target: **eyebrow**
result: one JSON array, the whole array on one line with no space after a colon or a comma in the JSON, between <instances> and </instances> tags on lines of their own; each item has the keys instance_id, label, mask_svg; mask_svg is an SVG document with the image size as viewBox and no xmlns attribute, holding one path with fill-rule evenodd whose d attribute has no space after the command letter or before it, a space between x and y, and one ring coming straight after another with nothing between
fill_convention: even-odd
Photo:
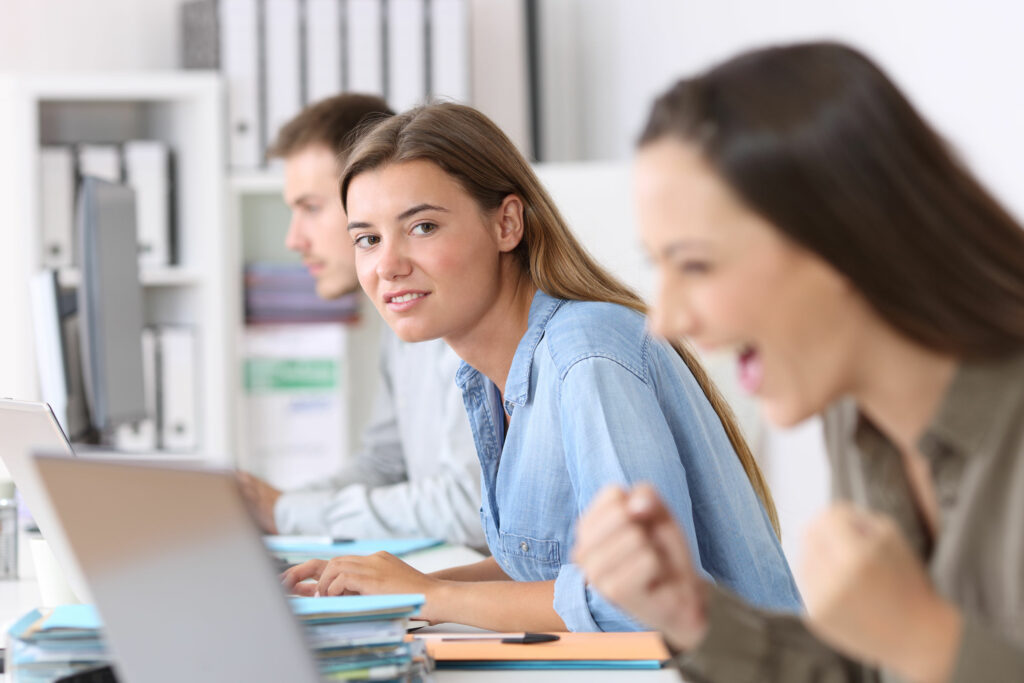
<instances>
[{"instance_id":1,"label":"eyebrow","mask_svg":"<svg viewBox=\"0 0 1024 683\"><path fill-rule=\"evenodd\" d=\"M443 207L426 203L422 203L405 210L396 217L396 221L403 221L419 213L426 211L435 211L448 213L448 209ZM366 222L357 221L349 223L347 229L351 231L355 229L370 228L373 224Z\"/></svg>"},{"instance_id":2,"label":"eyebrow","mask_svg":"<svg viewBox=\"0 0 1024 683\"><path fill-rule=\"evenodd\" d=\"M685 251L691 249L708 249L710 245L708 242L700 240L681 240L670 244L663 248L661 253L663 258L667 258L672 256L681 251Z\"/></svg>"}]
</instances>

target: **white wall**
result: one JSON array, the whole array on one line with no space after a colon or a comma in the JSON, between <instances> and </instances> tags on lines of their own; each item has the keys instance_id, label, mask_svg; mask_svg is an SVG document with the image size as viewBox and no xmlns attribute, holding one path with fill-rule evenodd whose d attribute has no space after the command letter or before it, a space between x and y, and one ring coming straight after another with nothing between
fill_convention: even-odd
<instances>
[{"instance_id":1,"label":"white wall","mask_svg":"<svg viewBox=\"0 0 1024 683\"><path fill-rule=\"evenodd\" d=\"M576 157L552 156L545 160L627 159L653 97L677 79L706 67L741 50L773 43L815 39L839 39L857 46L879 61L939 130L952 140L975 170L1018 215L1024 217L1024 135L1020 127L1024 109L1024 3L1002 0L924 0L833 2L809 0L544 0L543 6L557 5L558 11L545 10L545 18L564 22L545 31L545 50L550 54L564 53L574 45L573 59L545 66L545 72L572 69L572 75L556 73L548 77L573 82L579 97L561 97L547 106L569 110L568 114L548 113L549 119L573 121L574 129L548 131L547 139L580 138Z\"/></svg>"},{"instance_id":2,"label":"white wall","mask_svg":"<svg viewBox=\"0 0 1024 683\"><path fill-rule=\"evenodd\" d=\"M171 69L177 66L179 30L178 9L182 0L0 0L0 71L32 72L61 70L88 71L154 69Z\"/></svg>"}]
</instances>

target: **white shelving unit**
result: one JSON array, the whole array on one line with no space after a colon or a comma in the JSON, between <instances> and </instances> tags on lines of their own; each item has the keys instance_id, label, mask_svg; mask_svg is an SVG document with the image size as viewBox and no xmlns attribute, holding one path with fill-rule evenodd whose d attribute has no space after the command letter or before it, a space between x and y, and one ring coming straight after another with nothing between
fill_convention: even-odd
<instances>
[{"instance_id":1,"label":"white shelving unit","mask_svg":"<svg viewBox=\"0 0 1024 683\"><path fill-rule=\"evenodd\" d=\"M0 267L3 290L0 307L4 330L0 338L0 395L36 400L39 395L29 300L29 278L41 267L40 220L39 154L41 145L84 142L115 143L131 139L158 139L168 144L175 158L177 265L142 271L146 323L190 325L196 332L198 355L196 371L200 445L197 454L210 463L227 464L233 453L234 405L238 380L234 336L239 313L229 307L237 299L238 279L223 266L230 261L224 206L225 145L222 85L218 74L197 72L136 73L0 76ZM69 286L78 282L76 271L61 271L61 283Z\"/></svg>"},{"instance_id":2,"label":"white shelving unit","mask_svg":"<svg viewBox=\"0 0 1024 683\"><path fill-rule=\"evenodd\" d=\"M228 237L226 269L231 272L239 284L232 292L229 307L239 315L233 320L236 332L235 361L239 368L239 378L244 360L242 339L245 333L241 280L244 264L254 262L299 263L301 257L285 248L284 241L290 218L290 211L282 197L284 179L281 169L273 169L257 172L237 172L229 175L227 194ZM376 383L376 371L379 349L379 324L376 313L367 300L361 322L346 328L347 340L342 373L347 409L346 424L337 426L346 434L345 452L338 455L343 462L358 445L363 426L369 421ZM238 465L258 472L261 464L251 458L247 421L253 417L246 415L247 397L240 378L234 420L235 442L238 446Z\"/></svg>"}]
</instances>

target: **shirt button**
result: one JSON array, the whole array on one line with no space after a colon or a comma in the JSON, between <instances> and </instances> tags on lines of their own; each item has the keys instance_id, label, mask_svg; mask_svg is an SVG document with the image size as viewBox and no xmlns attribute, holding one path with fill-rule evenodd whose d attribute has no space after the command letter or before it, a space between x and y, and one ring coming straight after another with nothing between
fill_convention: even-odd
<instances>
[{"instance_id":1,"label":"shirt button","mask_svg":"<svg viewBox=\"0 0 1024 683\"><path fill-rule=\"evenodd\" d=\"M527 542L524 541L520 543L520 548L523 553L528 552L529 548L529 546Z\"/></svg>"}]
</instances>

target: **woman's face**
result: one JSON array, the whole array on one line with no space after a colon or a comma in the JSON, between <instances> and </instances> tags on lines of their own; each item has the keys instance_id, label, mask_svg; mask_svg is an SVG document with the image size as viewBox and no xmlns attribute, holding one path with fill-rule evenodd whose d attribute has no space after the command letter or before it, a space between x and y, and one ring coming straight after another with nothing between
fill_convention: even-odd
<instances>
[{"instance_id":1,"label":"woman's face","mask_svg":"<svg viewBox=\"0 0 1024 683\"><path fill-rule=\"evenodd\" d=\"M745 390L760 397L766 417L779 425L790 426L818 412L841 395L853 389L858 350L870 314L865 303L841 275L820 258L788 240L768 222L744 206L693 145L671 138L664 138L642 147L637 156L635 177L637 210L642 239L659 272L657 299L650 317L653 331L667 337L687 336L704 349L732 349L737 355L740 382Z\"/></svg>"},{"instance_id":2,"label":"woman's face","mask_svg":"<svg viewBox=\"0 0 1024 683\"><path fill-rule=\"evenodd\" d=\"M386 166L356 175L349 184L347 199L349 236L355 244L358 281L390 327L404 341L420 341L437 338L456 339L470 332L489 313L502 285L500 255L511 250L503 221L505 205L492 212L483 212L472 197L454 179L436 165L427 161L411 161Z\"/></svg>"}]
</instances>

